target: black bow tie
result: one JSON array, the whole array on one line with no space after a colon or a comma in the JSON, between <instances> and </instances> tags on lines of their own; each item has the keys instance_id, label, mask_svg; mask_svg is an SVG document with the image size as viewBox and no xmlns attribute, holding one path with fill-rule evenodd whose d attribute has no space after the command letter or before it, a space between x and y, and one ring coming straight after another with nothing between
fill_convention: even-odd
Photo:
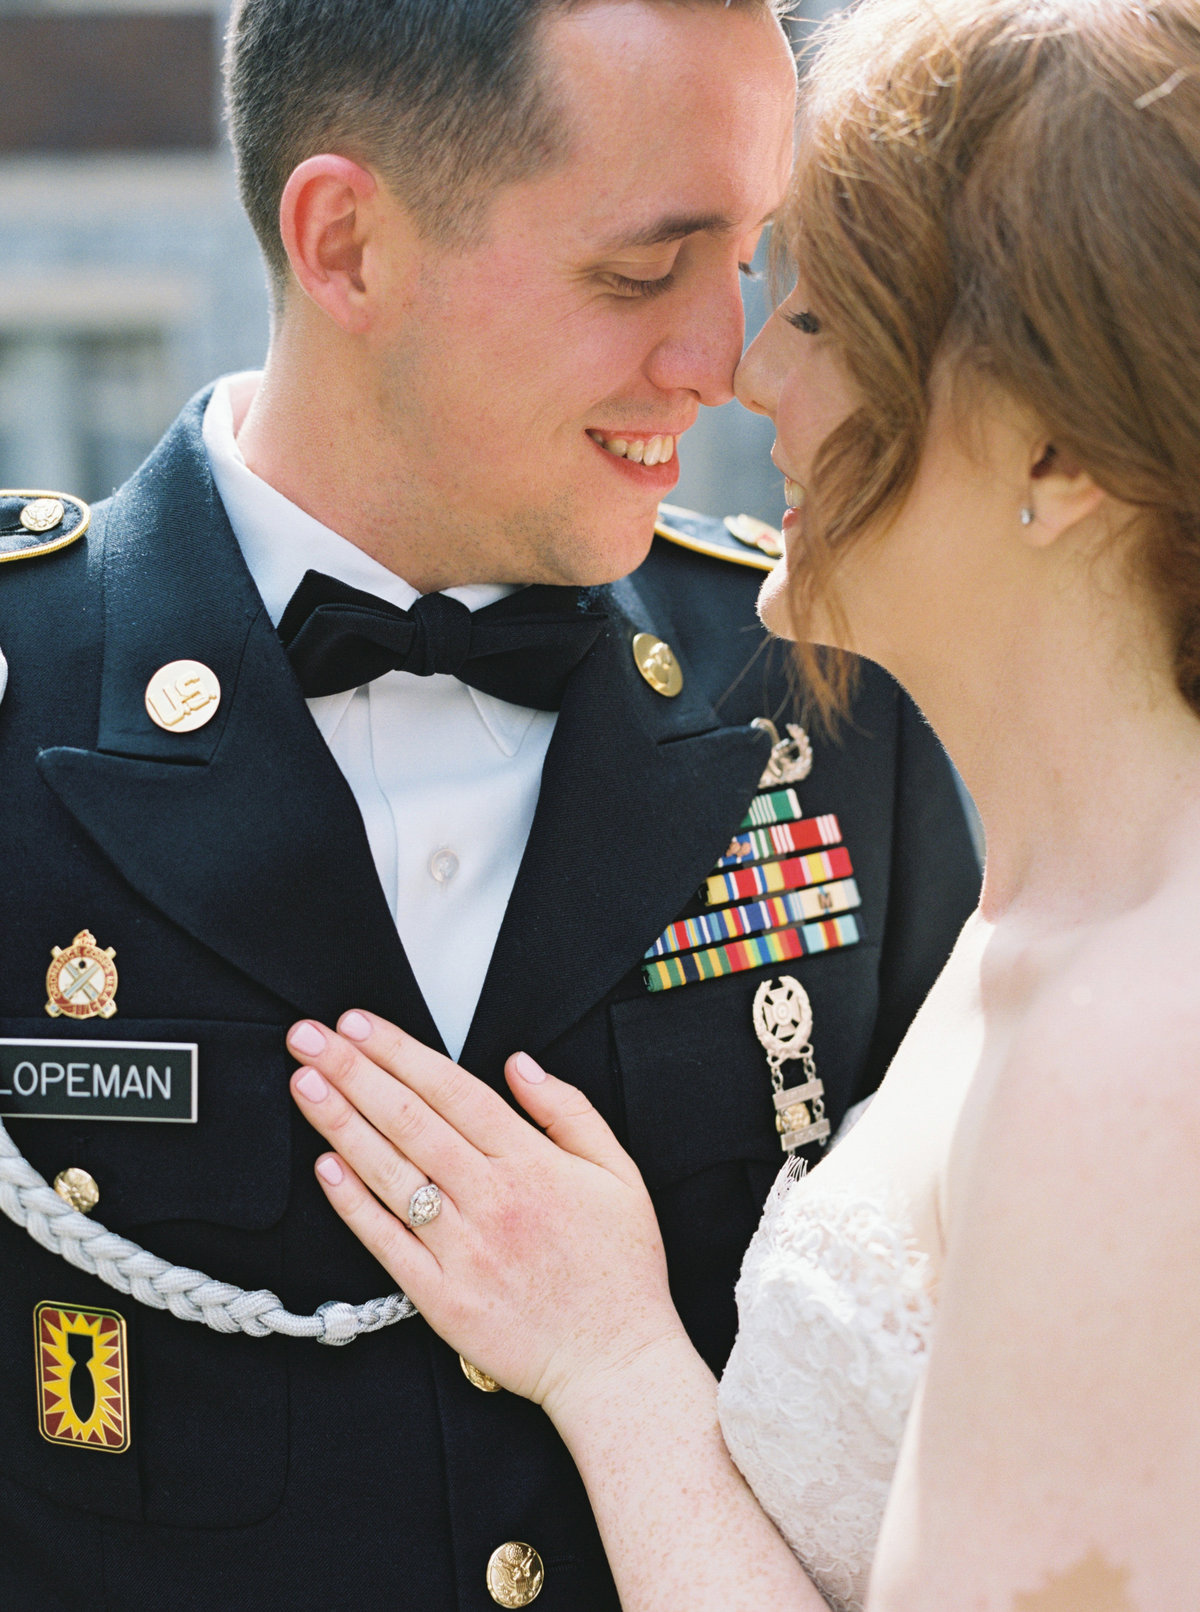
<instances>
[{"instance_id":1,"label":"black bow tie","mask_svg":"<svg viewBox=\"0 0 1200 1612\"><path fill-rule=\"evenodd\" d=\"M423 596L407 611L310 569L291 598L277 629L307 699L355 688L396 669L423 677L443 672L507 702L543 710L558 710L568 678L598 638L605 616L578 588L537 585L525 587L475 612L440 592Z\"/></svg>"}]
</instances>

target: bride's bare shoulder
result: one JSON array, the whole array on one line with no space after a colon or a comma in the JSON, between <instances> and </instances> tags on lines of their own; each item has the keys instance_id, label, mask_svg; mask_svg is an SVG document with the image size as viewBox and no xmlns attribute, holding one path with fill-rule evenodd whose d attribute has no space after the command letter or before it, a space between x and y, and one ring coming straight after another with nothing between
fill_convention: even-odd
<instances>
[{"instance_id":1,"label":"bride's bare shoulder","mask_svg":"<svg viewBox=\"0 0 1200 1612\"><path fill-rule=\"evenodd\" d=\"M1117 1100L1119 1092L1138 1093L1134 1106L1151 1107L1180 1079L1200 1102L1200 858L1194 866L1165 881L1142 903L1089 926L1036 993L1004 1066L1002 1088L1025 1094L1031 1081L1044 1089L1047 1102L1061 1102L1069 1113L1078 1101Z\"/></svg>"},{"instance_id":2,"label":"bride's bare shoulder","mask_svg":"<svg viewBox=\"0 0 1200 1612\"><path fill-rule=\"evenodd\" d=\"M1040 945L1010 944L999 925L980 966L980 985L984 1016L994 1028L985 1038L977 1099L987 1106L1030 1108L1042 1129L1064 1125L1075 1134L1082 1115L1104 1110L1123 1133L1138 1122L1153 1123L1158 1104L1190 1099L1200 1108L1200 853L1193 864L1174 871L1136 904L1061 933ZM1070 1149L1070 1134L1059 1139Z\"/></svg>"},{"instance_id":3,"label":"bride's bare shoulder","mask_svg":"<svg viewBox=\"0 0 1200 1612\"><path fill-rule=\"evenodd\" d=\"M1017 945L1006 958L999 928L992 944L1000 958L980 964L984 1026L981 1059L958 1120L947 1171L950 1228L986 1201L990 1212L1024 1225L1031 1212L1061 1223L1086 1203L1096 1228L1117 1217L1153 1217L1161 1195L1180 1189L1182 1212L1195 1214L1200 1233L1200 1201L1193 1190L1200 1133L1200 856L1194 869L1181 868L1139 905L1088 925L1029 961Z\"/></svg>"},{"instance_id":4,"label":"bride's bare shoulder","mask_svg":"<svg viewBox=\"0 0 1200 1612\"><path fill-rule=\"evenodd\" d=\"M1019 946L999 972L1011 995L993 1018L954 1141L951 1204L937 1328L924 1393L906 1446L880 1551L883 1578L898 1545L920 1580L937 1587L920 1606L964 1605L986 1584L996 1593L969 1604L1008 1606L1015 1588L1043 1582L1050 1566L1083 1563L1095 1552L1137 1586L1136 1607L1200 1606L1200 1569L1177 1547L1192 1523L1200 1458L1200 1290L1193 1275L1200 1228L1195 1162L1200 1148L1200 889L1175 878L1152 899L1049 950L1020 975ZM971 1540L965 1552L938 1549L948 1538Z\"/></svg>"}]
</instances>

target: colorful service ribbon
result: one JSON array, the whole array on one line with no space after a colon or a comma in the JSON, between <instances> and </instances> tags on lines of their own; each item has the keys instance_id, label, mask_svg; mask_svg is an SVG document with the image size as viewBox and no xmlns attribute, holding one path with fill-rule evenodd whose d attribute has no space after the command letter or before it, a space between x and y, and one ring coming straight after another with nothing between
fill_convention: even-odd
<instances>
[{"instance_id":1,"label":"colorful service ribbon","mask_svg":"<svg viewBox=\"0 0 1200 1612\"><path fill-rule=\"evenodd\" d=\"M652 962L642 968L648 989L654 992L772 964L788 961L813 953L856 944L860 937L855 917L848 914L789 929Z\"/></svg>"},{"instance_id":2,"label":"colorful service ribbon","mask_svg":"<svg viewBox=\"0 0 1200 1612\"><path fill-rule=\"evenodd\" d=\"M740 827L747 829L800 819L803 814L794 788L762 793L755 796Z\"/></svg>"},{"instance_id":3,"label":"colorful service ribbon","mask_svg":"<svg viewBox=\"0 0 1200 1612\"><path fill-rule=\"evenodd\" d=\"M831 813L814 818L807 818L738 833L726 853L715 865L719 869L838 843L842 837L837 817Z\"/></svg>"},{"instance_id":4,"label":"colorful service ribbon","mask_svg":"<svg viewBox=\"0 0 1200 1612\"><path fill-rule=\"evenodd\" d=\"M853 872L849 851L840 846L828 850L712 875L707 880L700 894L710 907L849 877Z\"/></svg>"},{"instance_id":5,"label":"colorful service ribbon","mask_svg":"<svg viewBox=\"0 0 1200 1612\"><path fill-rule=\"evenodd\" d=\"M835 882L680 920L670 926L645 955L649 959L784 927L793 923L817 920L858 907L861 903L859 891L853 878Z\"/></svg>"}]
</instances>

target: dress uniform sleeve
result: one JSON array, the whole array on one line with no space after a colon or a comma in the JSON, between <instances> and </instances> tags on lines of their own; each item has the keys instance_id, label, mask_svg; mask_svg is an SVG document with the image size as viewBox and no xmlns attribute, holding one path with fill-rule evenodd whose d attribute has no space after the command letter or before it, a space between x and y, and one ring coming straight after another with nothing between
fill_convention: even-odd
<instances>
[{"instance_id":1,"label":"dress uniform sleeve","mask_svg":"<svg viewBox=\"0 0 1200 1612\"><path fill-rule=\"evenodd\" d=\"M936 735L910 699L901 692L898 738L891 880L880 964L880 1003L874 1033L853 1101L858 1102L876 1089L910 1023L943 966L963 924L978 902L981 879L980 867L950 763Z\"/></svg>"}]
</instances>

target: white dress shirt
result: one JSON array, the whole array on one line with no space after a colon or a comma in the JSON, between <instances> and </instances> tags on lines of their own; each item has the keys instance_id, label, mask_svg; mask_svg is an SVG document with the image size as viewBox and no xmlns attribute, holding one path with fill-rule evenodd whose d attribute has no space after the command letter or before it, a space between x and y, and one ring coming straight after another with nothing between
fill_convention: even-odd
<instances>
[{"instance_id":1,"label":"white dress shirt","mask_svg":"<svg viewBox=\"0 0 1200 1612\"><path fill-rule=\"evenodd\" d=\"M556 715L502 702L444 674L422 677L392 671L357 689L307 700L308 708L357 800L380 881L422 994L452 1057L460 1056L531 828ZM271 621L277 625L306 570L313 569L407 609L420 597L415 589L350 542L312 518L249 469L234 437L234 389L250 389L258 378L241 374L219 380L206 411L202 431L216 487ZM502 585L471 585L444 590L473 611L513 591Z\"/></svg>"}]
</instances>

